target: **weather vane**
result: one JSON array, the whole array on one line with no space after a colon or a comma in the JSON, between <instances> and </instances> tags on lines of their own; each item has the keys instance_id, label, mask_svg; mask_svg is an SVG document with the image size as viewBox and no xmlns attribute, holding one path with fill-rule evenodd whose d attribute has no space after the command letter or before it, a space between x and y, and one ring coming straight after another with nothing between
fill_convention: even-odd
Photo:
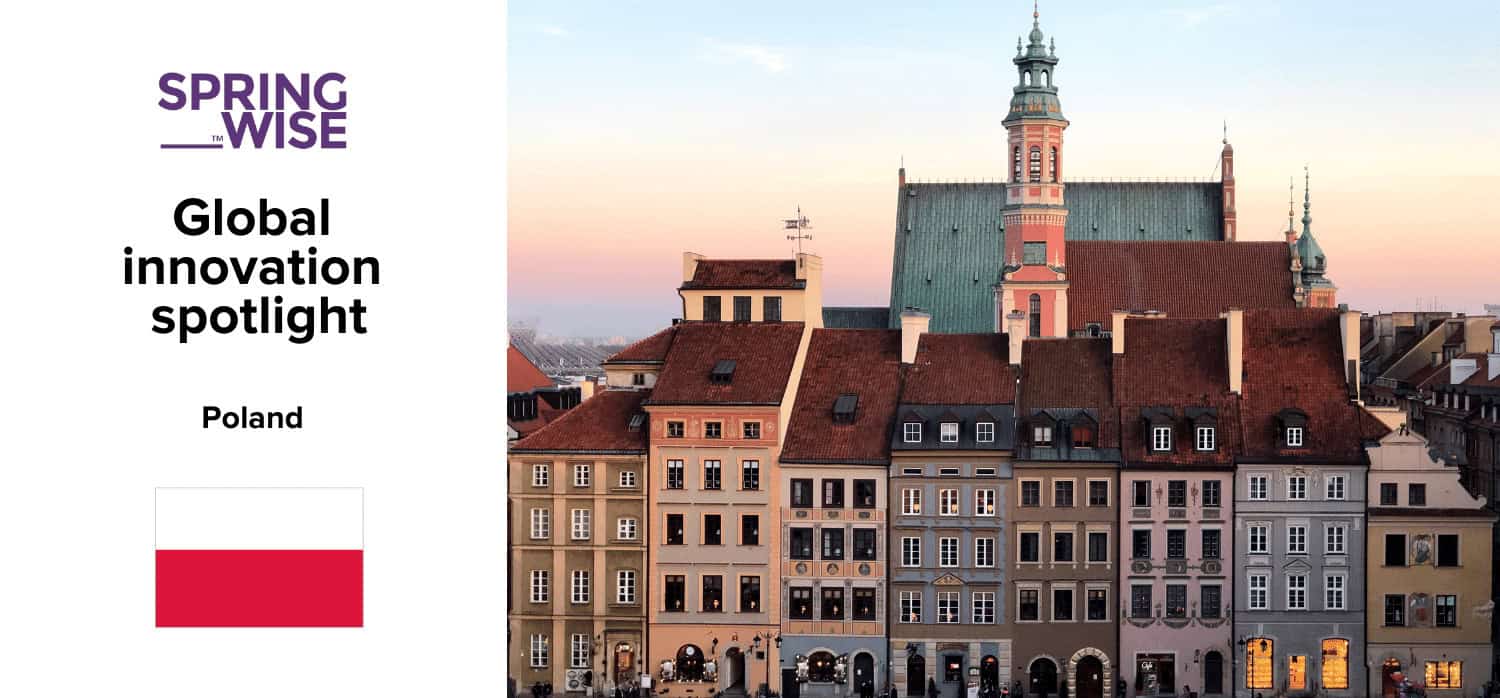
<instances>
[{"instance_id":1,"label":"weather vane","mask_svg":"<svg viewBox=\"0 0 1500 698\"><path fill-rule=\"evenodd\" d=\"M797 245L797 250L798 254L802 254L802 240L813 240L811 234L804 232L812 227L809 219L802 214L799 204L797 208L797 216L793 219L783 219L784 225L784 229L798 231L794 234L790 234L786 236L789 241L795 241Z\"/></svg>"}]
</instances>

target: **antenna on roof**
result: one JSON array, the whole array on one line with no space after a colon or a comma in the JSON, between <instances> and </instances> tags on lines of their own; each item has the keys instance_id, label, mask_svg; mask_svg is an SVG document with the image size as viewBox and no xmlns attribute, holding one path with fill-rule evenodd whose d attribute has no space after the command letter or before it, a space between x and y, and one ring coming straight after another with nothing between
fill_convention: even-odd
<instances>
[{"instance_id":1,"label":"antenna on roof","mask_svg":"<svg viewBox=\"0 0 1500 698\"><path fill-rule=\"evenodd\" d=\"M812 235L804 232L811 228L810 220L801 213L800 204L797 208L797 216L793 219L783 219L785 230L796 230L796 234L790 234L786 236L788 240L796 242L798 255L802 253L802 240L812 240Z\"/></svg>"}]
</instances>

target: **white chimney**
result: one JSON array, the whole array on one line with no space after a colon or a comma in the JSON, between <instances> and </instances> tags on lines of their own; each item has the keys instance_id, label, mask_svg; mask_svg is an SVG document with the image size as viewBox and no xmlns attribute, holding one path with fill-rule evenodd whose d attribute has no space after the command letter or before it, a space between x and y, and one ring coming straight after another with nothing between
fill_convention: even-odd
<instances>
[{"instance_id":1,"label":"white chimney","mask_svg":"<svg viewBox=\"0 0 1500 698\"><path fill-rule=\"evenodd\" d=\"M1500 324L1497 324L1492 330L1492 345L1491 350L1487 355L1487 379L1492 381L1498 376L1500 376Z\"/></svg>"},{"instance_id":2,"label":"white chimney","mask_svg":"<svg viewBox=\"0 0 1500 698\"><path fill-rule=\"evenodd\" d=\"M1017 308L1006 316L1006 332L1008 343L1009 364L1014 365L1020 365L1022 357L1022 345L1025 338L1025 325L1026 315Z\"/></svg>"},{"instance_id":3,"label":"white chimney","mask_svg":"<svg viewBox=\"0 0 1500 698\"><path fill-rule=\"evenodd\" d=\"M1125 353L1125 322L1130 313L1122 310L1111 311L1112 352L1117 355Z\"/></svg>"},{"instance_id":4,"label":"white chimney","mask_svg":"<svg viewBox=\"0 0 1500 698\"><path fill-rule=\"evenodd\" d=\"M927 313L918 310L910 309L902 312L900 316L901 322L901 360L905 365L914 363L920 337L928 331L931 316Z\"/></svg>"},{"instance_id":5,"label":"white chimney","mask_svg":"<svg viewBox=\"0 0 1500 698\"><path fill-rule=\"evenodd\" d=\"M1244 334L1244 311L1237 308L1231 308L1223 315L1226 320L1226 345L1228 380L1229 391L1236 394L1242 393Z\"/></svg>"},{"instance_id":6,"label":"white chimney","mask_svg":"<svg viewBox=\"0 0 1500 698\"><path fill-rule=\"evenodd\" d=\"M683 252L683 283L690 282L694 276L699 262L705 258L703 255L692 252Z\"/></svg>"},{"instance_id":7,"label":"white chimney","mask_svg":"<svg viewBox=\"0 0 1500 698\"><path fill-rule=\"evenodd\" d=\"M1360 400L1360 313L1341 305L1340 322L1343 356L1343 368L1351 399Z\"/></svg>"}]
</instances>

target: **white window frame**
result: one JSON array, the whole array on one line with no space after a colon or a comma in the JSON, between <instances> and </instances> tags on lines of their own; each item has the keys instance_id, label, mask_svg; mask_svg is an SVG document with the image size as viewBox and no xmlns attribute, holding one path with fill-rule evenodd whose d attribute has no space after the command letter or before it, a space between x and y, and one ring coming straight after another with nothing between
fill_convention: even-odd
<instances>
[{"instance_id":1,"label":"white window frame","mask_svg":"<svg viewBox=\"0 0 1500 698\"><path fill-rule=\"evenodd\" d=\"M1265 501L1269 500L1269 476L1264 474L1250 474L1247 479L1247 499L1253 501Z\"/></svg>"},{"instance_id":2,"label":"white window frame","mask_svg":"<svg viewBox=\"0 0 1500 698\"><path fill-rule=\"evenodd\" d=\"M589 634L575 633L571 635L570 650L570 667L576 669L589 669L591 665L591 651Z\"/></svg>"},{"instance_id":3,"label":"white window frame","mask_svg":"<svg viewBox=\"0 0 1500 698\"><path fill-rule=\"evenodd\" d=\"M532 466L532 487L548 487L550 483L550 463L534 463Z\"/></svg>"},{"instance_id":4,"label":"white window frame","mask_svg":"<svg viewBox=\"0 0 1500 698\"><path fill-rule=\"evenodd\" d=\"M1286 549L1286 553L1290 555L1306 555L1308 550L1307 541L1307 530L1308 526L1305 524L1287 524Z\"/></svg>"},{"instance_id":5,"label":"white window frame","mask_svg":"<svg viewBox=\"0 0 1500 698\"><path fill-rule=\"evenodd\" d=\"M1325 524L1325 554L1334 555L1347 555L1347 525L1340 523Z\"/></svg>"},{"instance_id":6,"label":"white window frame","mask_svg":"<svg viewBox=\"0 0 1500 698\"><path fill-rule=\"evenodd\" d=\"M978 517L992 517L996 516L997 493L994 489L988 488L980 488L975 490L975 506L974 515Z\"/></svg>"},{"instance_id":7,"label":"white window frame","mask_svg":"<svg viewBox=\"0 0 1500 698\"><path fill-rule=\"evenodd\" d=\"M1222 481L1215 479L1208 479L1202 481L1200 485L1200 490L1202 493L1202 498L1203 506L1207 508L1217 508L1222 506ZM1214 502L1210 505L1208 493L1211 484L1215 490Z\"/></svg>"},{"instance_id":8,"label":"white window frame","mask_svg":"<svg viewBox=\"0 0 1500 698\"><path fill-rule=\"evenodd\" d=\"M1292 475L1287 477L1287 485L1286 498L1290 501L1302 501L1307 499L1308 480L1308 476L1302 475Z\"/></svg>"},{"instance_id":9,"label":"white window frame","mask_svg":"<svg viewBox=\"0 0 1500 698\"><path fill-rule=\"evenodd\" d=\"M952 591L941 591L936 593L937 599L937 624L956 624L961 622L961 593ZM945 610L947 612L945 621Z\"/></svg>"},{"instance_id":10,"label":"white window frame","mask_svg":"<svg viewBox=\"0 0 1500 698\"><path fill-rule=\"evenodd\" d=\"M573 487L584 488L591 486L591 464L586 462L573 463Z\"/></svg>"},{"instance_id":11,"label":"white window frame","mask_svg":"<svg viewBox=\"0 0 1500 698\"><path fill-rule=\"evenodd\" d=\"M1172 450L1172 428L1169 426L1153 426L1151 443L1153 452L1165 452Z\"/></svg>"},{"instance_id":12,"label":"white window frame","mask_svg":"<svg viewBox=\"0 0 1500 698\"><path fill-rule=\"evenodd\" d=\"M1347 576L1342 573L1330 573L1325 575L1325 610L1347 610Z\"/></svg>"},{"instance_id":13,"label":"white window frame","mask_svg":"<svg viewBox=\"0 0 1500 698\"><path fill-rule=\"evenodd\" d=\"M621 517L617 519L617 539L633 541L638 539L638 520L633 517Z\"/></svg>"},{"instance_id":14,"label":"white window frame","mask_svg":"<svg viewBox=\"0 0 1500 698\"><path fill-rule=\"evenodd\" d=\"M532 634L530 637L530 652L529 663L531 668L547 668L549 659L548 654L547 637L542 634Z\"/></svg>"},{"instance_id":15,"label":"white window frame","mask_svg":"<svg viewBox=\"0 0 1500 698\"><path fill-rule=\"evenodd\" d=\"M899 591L899 623L921 623L921 611L922 593L918 591Z\"/></svg>"},{"instance_id":16,"label":"white window frame","mask_svg":"<svg viewBox=\"0 0 1500 698\"><path fill-rule=\"evenodd\" d=\"M1195 430L1195 444L1196 450L1206 452L1215 450L1216 446L1216 440L1215 427L1211 426L1198 426Z\"/></svg>"},{"instance_id":17,"label":"white window frame","mask_svg":"<svg viewBox=\"0 0 1500 698\"><path fill-rule=\"evenodd\" d=\"M570 514L571 532L571 540L580 541L589 540L591 536L591 524L592 518L590 509L582 508L584 509L573 509Z\"/></svg>"},{"instance_id":18,"label":"white window frame","mask_svg":"<svg viewBox=\"0 0 1500 698\"><path fill-rule=\"evenodd\" d=\"M971 613L971 623L980 624L995 624L995 592L977 592L972 593L971 602L972 606Z\"/></svg>"},{"instance_id":19,"label":"white window frame","mask_svg":"<svg viewBox=\"0 0 1500 698\"><path fill-rule=\"evenodd\" d=\"M1255 572L1247 574L1247 610L1269 610L1269 575L1261 572Z\"/></svg>"},{"instance_id":20,"label":"white window frame","mask_svg":"<svg viewBox=\"0 0 1500 698\"><path fill-rule=\"evenodd\" d=\"M619 474L618 482L620 487L625 488L633 488L637 486L636 472L633 470L622 470Z\"/></svg>"},{"instance_id":21,"label":"white window frame","mask_svg":"<svg viewBox=\"0 0 1500 698\"><path fill-rule=\"evenodd\" d=\"M921 537L902 537L901 557L902 567L911 568L921 567Z\"/></svg>"},{"instance_id":22,"label":"white window frame","mask_svg":"<svg viewBox=\"0 0 1500 698\"><path fill-rule=\"evenodd\" d=\"M957 443L959 439L959 424L956 422L940 422L940 443Z\"/></svg>"},{"instance_id":23,"label":"white window frame","mask_svg":"<svg viewBox=\"0 0 1500 698\"><path fill-rule=\"evenodd\" d=\"M1347 479L1345 475L1338 474L1328 476L1325 491L1325 498L1329 500L1341 501L1346 499L1347 493Z\"/></svg>"},{"instance_id":24,"label":"white window frame","mask_svg":"<svg viewBox=\"0 0 1500 698\"><path fill-rule=\"evenodd\" d=\"M955 568L959 566L960 558L960 546L958 537L939 537L939 568Z\"/></svg>"},{"instance_id":25,"label":"white window frame","mask_svg":"<svg viewBox=\"0 0 1500 698\"><path fill-rule=\"evenodd\" d=\"M977 422L975 428L976 442L981 443L992 443L995 439L995 424L992 422Z\"/></svg>"},{"instance_id":26,"label":"white window frame","mask_svg":"<svg viewBox=\"0 0 1500 698\"><path fill-rule=\"evenodd\" d=\"M1285 436L1287 447L1302 447L1304 444L1304 429L1301 427L1287 427Z\"/></svg>"},{"instance_id":27,"label":"white window frame","mask_svg":"<svg viewBox=\"0 0 1500 698\"><path fill-rule=\"evenodd\" d=\"M941 488L939 491L939 516L959 516L961 512L961 501L959 497L959 490L956 488Z\"/></svg>"},{"instance_id":28,"label":"white window frame","mask_svg":"<svg viewBox=\"0 0 1500 698\"><path fill-rule=\"evenodd\" d=\"M590 603L590 572L587 570L573 570L571 576L570 601L574 604L586 604Z\"/></svg>"},{"instance_id":29,"label":"white window frame","mask_svg":"<svg viewBox=\"0 0 1500 698\"><path fill-rule=\"evenodd\" d=\"M1307 599L1307 576L1303 574L1287 574L1286 579L1286 610L1308 610Z\"/></svg>"},{"instance_id":30,"label":"white window frame","mask_svg":"<svg viewBox=\"0 0 1500 698\"><path fill-rule=\"evenodd\" d=\"M531 539L536 540L545 540L550 538L550 516L551 510L546 508L533 508L530 513L531 535Z\"/></svg>"},{"instance_id":31,"label":"white window frame","mask_svg":"<svg viewBox=\"0 0 1500 698\"><path fill-rule=\"evenodd\" d=\"M922 489L919 487L912 487L902 489L902 515L921 515L922 511Z\"/></svg>"},{"instance_id":32,"label":"white window frame","mask_svg":"<svg viewBox=\"0 0 1500 698\"><path fill-rule=\"evenodd\" d=\"M635 604L637 588L636 582L637 578L635 570L617 570L616 593L616 603L621 604Z\"/></svg>"},{"instance_id":33,"label":"white window frame","mask_svg":"<svg viewBox=\"0 0 1500 698\"><path fill-rule=\"evenodd\" d=\"M1270 553L1269 546L1269 536L1270 528L1269 524L1258 523L1248 525L1247 538L1248 543L1247 546L1248 554L1259 555L1267 555ZM1257 533L1259 539L1257 542Z\"/></svg>"},{"instance_id":34,"label":"white window frame","mask_svg":"<svg viewBox=\"0 0 1500 698\"><path fill-rule=\"evenodd\" d=\"M550 603L550 572L547 570L531 570L530 575L530 602L535 604Z\"/></svg>"},{"instance_id":35,"label":"white window frame","mask_svg":"<svg viewBox=\"0 0 1500 698\"><path fill-rule=\"evenodd\" d=\"M1043 445L1045 447L1051 445L1053 441L1052 434L1052 427L1043 425L1033 426L1033 436L1032 440L1033 444Z\"/></svg>"},{"instance_id":36,"label":"white window frame","mask_svg":"<svg viewBox=\"0 0 1500 698\"><path fill-rule=\"evenodd\" d=\"M686 478L685 461L682 459L667 459L665 466L666 478L663 484L667 489L686 489ZM678 474L677 480L680 486L675 488L671 487L672 476L674 469Z\"/></svg>"},{"instance_id":37,"label":"white window frame","mask_svg":"<svg viewBox=\"0 0 1500 698\"><path fill-rule=\"evenodd\" d=\"M974 566L988 568L996 566L996 559L997 539L992 537L981 537L974 538L975 548Z\"/></svg>"},{"instance_id":38,"label":"white window frame","mask_svg":"<svg viewBox=\"0 0 1500 698\"><path fill-rule=\"evenodd\" d=\"M905 422L903 425L903 443L920 443L922 439L922 424L919 422Z\"/></svg>"}]
</instances>

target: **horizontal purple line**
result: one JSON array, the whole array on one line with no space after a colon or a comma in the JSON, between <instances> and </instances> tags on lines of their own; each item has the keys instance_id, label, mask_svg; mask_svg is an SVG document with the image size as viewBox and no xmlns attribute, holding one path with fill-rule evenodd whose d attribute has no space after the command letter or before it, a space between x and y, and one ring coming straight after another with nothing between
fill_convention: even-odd
<instances>
[{"instance_id":1,"label":"horizontal purple line","mask_svg":"<svg viewBox=\"0 0 1500 698\"><path fill-rule=\"evenodd\" d=\"M163 149L223 149L223 143L197 144L168 144L164 143L159 146Z\"/></svg>"}]
</instances>

